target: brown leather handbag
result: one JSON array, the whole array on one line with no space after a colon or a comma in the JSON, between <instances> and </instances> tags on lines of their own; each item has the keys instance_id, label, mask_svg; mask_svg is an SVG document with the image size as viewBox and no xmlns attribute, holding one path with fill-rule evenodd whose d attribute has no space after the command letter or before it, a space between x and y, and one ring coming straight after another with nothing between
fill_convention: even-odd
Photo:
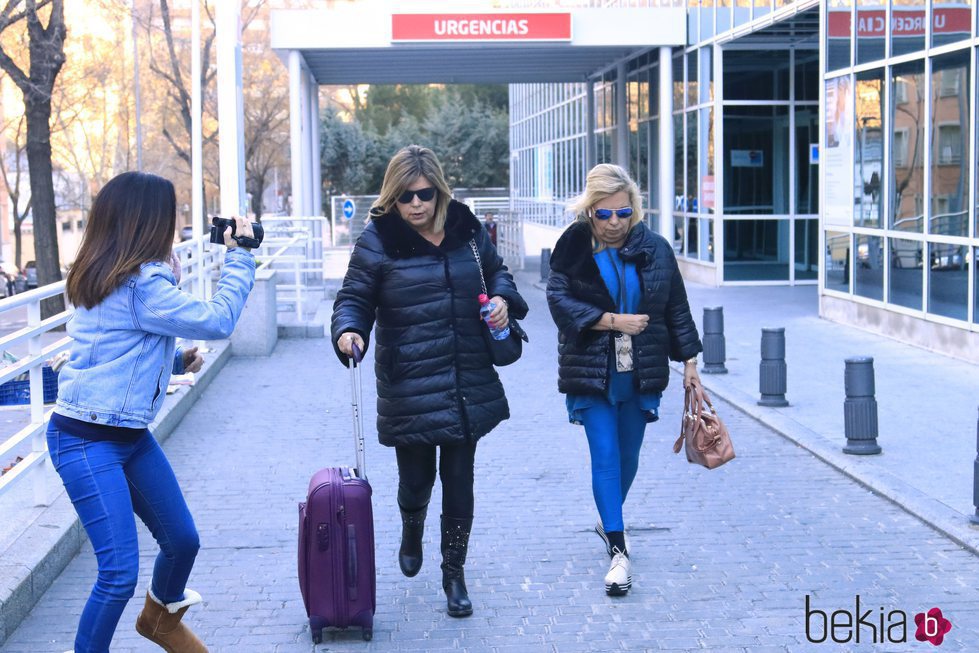
<instances>
[{"instance_id":1,"label":"brown leather handbag","mask_svg":"<svg viewBox=\"0 0 979 653\"><path fill-rule=\"evenodd\" d=\"M685 448L687 458L689 462L699 464L709 469L714 469L735 458L733 445L727 428L716 411L702 386L690 386L685 389L684 408L680 436L674 444L674 453L680 453L681 446ZM704 410L705 403L710 412Z\"/></svg>"}]
</instances>

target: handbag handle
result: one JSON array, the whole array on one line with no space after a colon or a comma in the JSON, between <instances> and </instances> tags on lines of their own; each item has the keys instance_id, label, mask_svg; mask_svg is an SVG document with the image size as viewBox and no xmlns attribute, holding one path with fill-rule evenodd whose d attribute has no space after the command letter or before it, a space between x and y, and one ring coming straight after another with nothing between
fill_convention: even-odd
<instances>
[{"instance_id":1,"label":"handbag handle","mask_svg":"<svg viewBox=\"0 0 979 653\"><path fill-rule=\"evenodd\" d=\"M483 294L489 296L489 294L484 276L483 268L475 239L471 239L468 243L473 252L479 272L481 287Z\"/></svg>"},{"instance_id":2,"label":"handbag handle","mask_svg":"<svg viewBox=\"0 0 979 653\"><path fill-rule=\"evenodd\" d=\"M703 413L703 404L706 404L712 414L717 415L717 411L713 406L709 396L701 384L695 382L685 389L684 400L684 413L690 413L699 416ZM690 396L697 392L697 398L695 402ZM696 411L690 412L693 407L696 407Z\"/></svg>"}]
</instances>

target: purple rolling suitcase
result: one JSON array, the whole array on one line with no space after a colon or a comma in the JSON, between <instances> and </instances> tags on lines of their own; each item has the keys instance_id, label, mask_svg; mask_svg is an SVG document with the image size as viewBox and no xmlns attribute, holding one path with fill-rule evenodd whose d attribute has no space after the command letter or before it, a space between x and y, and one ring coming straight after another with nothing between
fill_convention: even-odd
<instances>
[{"instance_id":1,"label":"purple rolling suitcase","mask_svg":"<svg viewBox=\"0 0 979 653\"><path fill-rule=\"evenodd\" d=\"M310 480L306 503L299 503L299 531L298 572L301 591L308 616L313 643L322 643L322 629L326 627L342 628L360 626L365 640L371 640L376 601L374 533L371 499L372 491L365 474L363 420L360 408L362 397L359 351L355 350L355 355L350 361L352 388L352 402L357 459L357 468L341 467L325 468L315 473Z\"/></svg>"}]
</instances>

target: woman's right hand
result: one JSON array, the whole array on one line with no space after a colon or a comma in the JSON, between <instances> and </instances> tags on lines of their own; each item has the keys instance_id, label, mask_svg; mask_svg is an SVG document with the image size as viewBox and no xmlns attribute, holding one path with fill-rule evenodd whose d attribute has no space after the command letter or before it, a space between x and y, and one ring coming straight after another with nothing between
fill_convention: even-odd
<instances>
[{"instance_id":1,"label":"woman's right hand","mask_svg":"<svg viewBox=\"0 0 979 653\"><path fill-rule=\"evenodd\" d=\"M362 354L364 350L364 342L359 334L352 332L345 332L339 336L337 344L340 351L348 356L353 356L353 352L352 348L355 343Z\"/></svg>"},{"instance_id":2,"label":"woman's right hand","mask_svg":"<svg viewBox=\"0 0 979 653\"><path fill-rule=\"evenodd\" d=\"M253 238L254 234L250 220L244 217L234 216L235 224L235 235ZM237 242L232 236L232 231L231 227L227 227L223 235L225 244L228 249L233 249L239 246ZM247 250L248 248L242 248Z\"/></svg>"},{"instance_id":3,"label":"woman's right hand","mask_svg":"<svg viewBox=\"0 0 979 653\"><path fill-rule=\"evenodd\" d=\"M631 335L637 335L647 328L649 320L648 315L642 314L616 314L614 321L614 330Z\"/></svg>"}]
</instances>

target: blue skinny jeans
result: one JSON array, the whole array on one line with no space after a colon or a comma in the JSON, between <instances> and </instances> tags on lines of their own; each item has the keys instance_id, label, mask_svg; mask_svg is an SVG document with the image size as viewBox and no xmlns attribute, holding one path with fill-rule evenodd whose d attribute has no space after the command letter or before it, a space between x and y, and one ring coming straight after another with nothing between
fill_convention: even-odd
<instances>
[{"instance_id":1,"label":"blue skinny jeans","mask_svg":"<svg viewBox=\"0 0 979 653\"><path fill-rule=\"evenodd\" d=\"M139 553L134 512L145 523L161 548L155 562L151 586L154 595L165 604L184 600L184 590L199 548L198 533L172 469L161 448L148 430L134 443L86 440L49 424L47 438L52 463L62 479L67 492L92 543L98 561L98 577L81 615L74 646L75 653L108 653L115 629L129 599L134 596L139 572Z\"/></svg>"},{"instance_id":2,"label":"blue skinny jeans","mask_svg":"<svg viewBox=\"0 0 979 653\"><path fill-rule=\"evenodd\" d=\"M639 458L646 425L646 417L639 405L639 394L634 394L631 398L613 405L603 398L593 405L581 410L580 414L587 438L591 457L593 494L597 508L606 532L624 530L622 507L638 470Z\"/></svg>"}]
</instances>

